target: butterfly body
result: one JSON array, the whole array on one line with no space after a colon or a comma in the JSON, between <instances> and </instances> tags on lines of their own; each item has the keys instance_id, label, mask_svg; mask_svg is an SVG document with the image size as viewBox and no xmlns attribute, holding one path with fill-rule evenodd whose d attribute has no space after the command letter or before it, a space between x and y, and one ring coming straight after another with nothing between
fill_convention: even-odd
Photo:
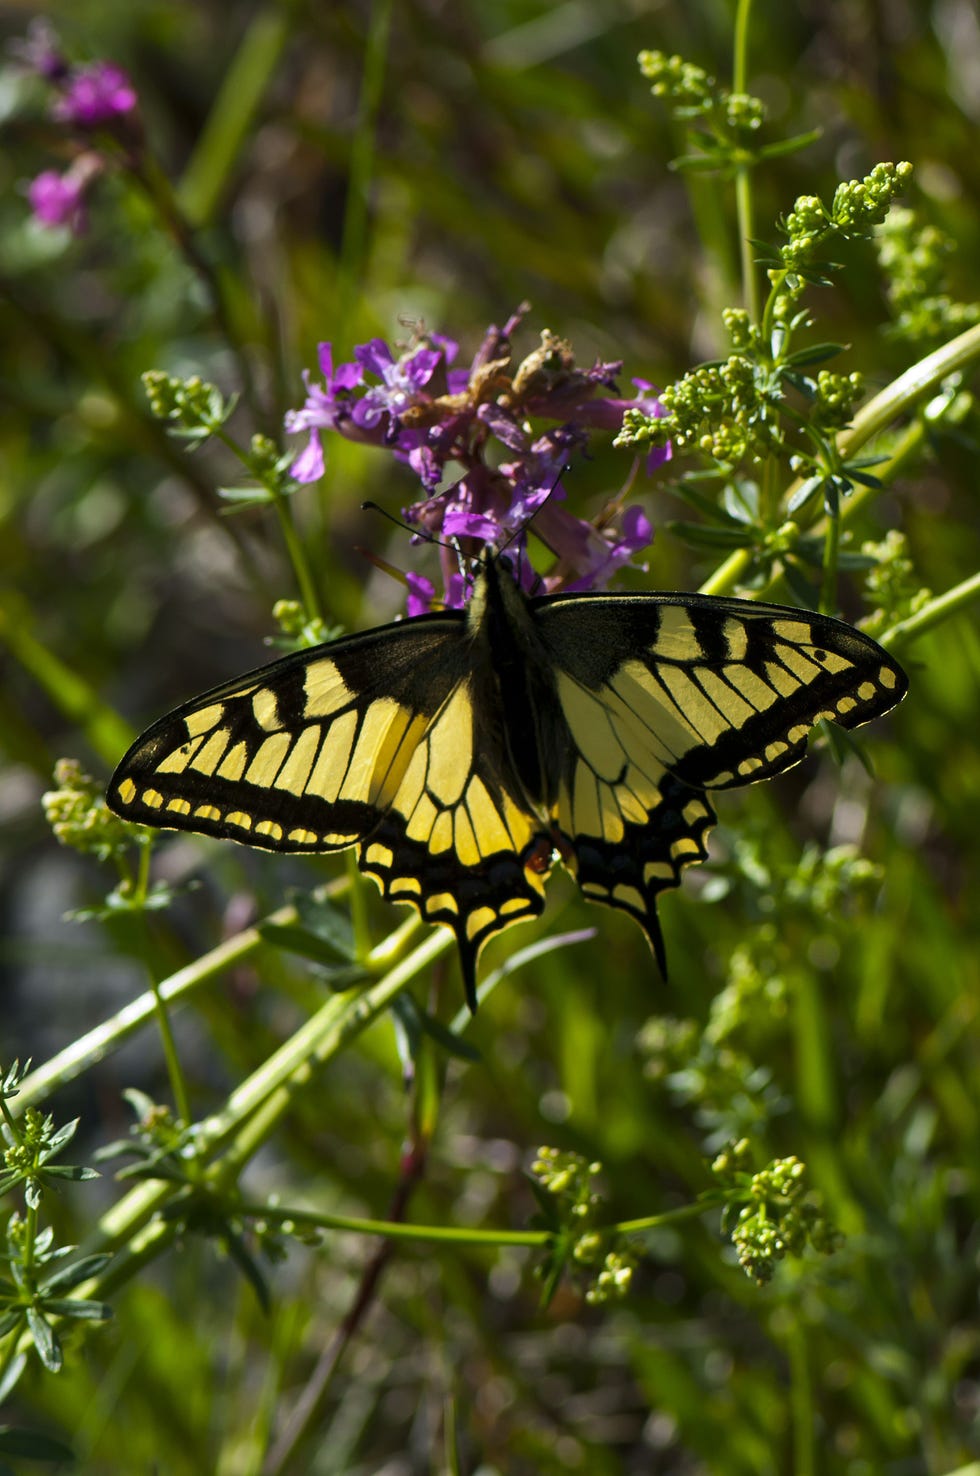
<instances>
[{"instance_id":1,"label":"butterfly body","mask_svg":"<svg viewBox=\"0 0 980 1476\"><path fill-rule=\"evenodd\" d=\"M908 686L901 668L867 636L831 618L779 606L690 595L557 595L528 599L513 581L505 558L491 557L479 573L468 607L401 621L284 658L184 704L149 728L124 757L110 783L107 803L123 818L228 838L277 851L331 851L357 845L359 865L392 901L411 902L427 920L448 925L458 940L468 1000L475 1004L476 961L483 943L497 931L543 911L545 878L556 855L572 871L586 897L626 911L643 927L664 970L655 897L679 882L683 867L706 858L706 838L715 818L706 792L765 779L799 760L810 728L822 717L852 728L890 709Z\"/></svg>"}]
</instances>

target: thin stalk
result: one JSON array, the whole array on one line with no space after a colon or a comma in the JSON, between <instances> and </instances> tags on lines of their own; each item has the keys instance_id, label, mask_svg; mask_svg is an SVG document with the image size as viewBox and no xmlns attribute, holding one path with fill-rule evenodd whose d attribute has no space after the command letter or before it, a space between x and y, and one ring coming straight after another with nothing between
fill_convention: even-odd
<instances>
[{"instance_id":1,"label":"thin stalk","mask_svg":"<svg viewBox=\"0 0 980 1476\"><path fill-rule=\"evenodd\" d=\"M419 1225L389 1220L379 1221L364 1218L285 1209L280 1206L269 1207L260 1203L246 1203L241 1206L241 1213L272 1224L292 1223L319 1229L345 1231L411 1242L493 1247L508 1246L544 1247L551 1237L548 1231L483 1230L433 1225Z\"/></svg>"},{"instance_id":2,"label":"thin stalk","mask_svg":"<svg viewBox=\"0 0 980 1476\"><path fill-rule=\"evenodd\" d=\"M189 1095L187 1085L174 1039L167 1005L161 994L158 981L151 979L151 990L153 997L155 1014L173 1098L176 1118L183 1126L189 1126L191 1122Z\"/></svg>"},{"instance_id":3,"label":"thin stalk","mask_svg":"<svg viewBox=\"0 0 980 1476\"><path fill-rule=\"evenodd\" d=\"M798 1316L794 1309L787 1307L783 1312L788 1320L786 1331L786 1345L790 1371L790 1396L794 1454L793 1467L794 1476L816 1476L815 1415L812 1383L805 1335Z\"/></svg>"},{"instance_id":4,"label":"thin stalk","mask_svg":"<svg viewBox=\"0 0 980 1476\"><path fill-rule=\"evenodd\" d=\"M317 586L310 567L302 541L298 535L288 499L279 492L273 491L273 500L287 552L295 575L307 620L322 619L322 607Z\"/></svg>"},{"instance_id":5,"label":"thin stalk","mask_svg":"<svg viewBox=\"0 0 980 1476\"><path fill-rule=\"evenodd\" d=\"M735 193L740 255L743 303L753 324L758 321L759 306L758 283L751 242L754 236L754 212L751 165L746 162L737 164L735 174ZM748 45L752 0L738 0L734 31L733 60L733 92L740 93L747 92L748 58Z\"/></svg>"},{"instance_id":6,"label":"thin stalk","mask_svg":"<svg viewBox=\"0 0 980 1476\"><path fill-rule=\"evenodd\" d=\"M819 609L825 614L833 614L836 608L836 596L840 527L839 511L833 515L829 515L826 520Z\"/></svg>"},{"instance_id":7,"label":"thin stalk","mask_svg":"<svg viewBox=\"0 0 980 1476\"><path fill-rule=\"evenodd\" d=\"M21 596L12 589L0 590L0 641L51 700L61 714L79 727L98 758L107 764L114 764L133 740L135 732L99 695L78 670L69 666L45 646L32 632L33 614Z\"/></svg>"},{"instance_id":8,"label":"thin stalk","mask_svg":"<svg viewBox=\"0 0 980 1476\"><path fill-rule=\"evenodd\" d=\"M292 1223L315 1229L339 1230L405 1241L488 1247L509 1246L540 1247L546 1246L553 1235L550 1231L516 1231L497 1229L484 1230L469 1228L411 1224L391 1220L383 1221L319 1212L279 1205L271 1206L258 1202L244 1202L238 1208L240 1214L275 1224ZM603 1235L635 1234L700 1217L709 1207L699 1200L690 1204L656 1215L599 1227Z\"/></svg>"},{"instance_id":9,"label":"thin stalk","mask_svg":"<svg viewBox=\"0 0 980 1476\"><path fill-rule=\"evenodd\" d=\"M980 572L940 596L936 597L914 614L899 622L883 635L878 637L880 644L888 649L905 644L964 610L980 599Z\"/></svg>"},{"instance_id":10,"label":"thin stalk","mask_svg":"<svg viewBox=\"0 0 980 1476\"><path fill-rule=\"evenodd\" d=\"M357 302L355 283L363 282L369 211L369 197L374 165L376 121L383 91L393 0L375 0L371 15L358 108L357 124L351 150L349 182L338 265L335 318L336 322L335 341L343 343L348 342L350 317Z\"/></svg>"}]
</instances>

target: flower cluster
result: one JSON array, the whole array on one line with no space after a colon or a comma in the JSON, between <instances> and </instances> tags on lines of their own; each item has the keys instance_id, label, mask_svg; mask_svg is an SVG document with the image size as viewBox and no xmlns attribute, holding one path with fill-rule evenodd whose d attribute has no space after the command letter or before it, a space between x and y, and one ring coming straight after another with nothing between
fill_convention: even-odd
<instances>
[{"instance_id":1,"label":"flower cluster","mask_svg":"<svg viewBox=\"0 0 980 1476\"><path fill-rule=\"evenodd\" d=\"M54 771L55 788L41 796L46 818L60 844L82 853L93 854L102 860L129 849L135 839L142 844L148 834L144 828L120 820L109 811L103 797L103 786L83 771L80 764L75 760L64 758L57 761Z\"/></svg>"},{"instance_id":2,"label":"flower cluster","mask_svg":"<svg viewBox=\"0 0 980 1476\"><path fill-rule=\"evenodd\" d=\"M931 590L922 587L916 575L914 564L909 555L906 535L892 528L881 542L868 541L862 545L861 555L873 561L866 578L865 598L876 607L859 622L861 629L878 638L893 625L912 616L925 607L933 599Z\"/></svg>"},{"instance_id":3,"label":"flower cluster","mask_svg":"<svg viewBox=\"0 0 980 1476\"><path fill-rule=\"evenodd\" d=\"M634 399L619 398L615 382L622 364L598 362L587 370L577 366L570 345L546 330L538 347L514 366L510 339L527 310L524 306L501 327L490 327L469 367L455 368L459 345L438 333L420 333L397 353L379 338L356 348L353 361L335 365L330 344L319 345L320 381L306 372L306 403L286 416L286 430L307 433L307 444L291 465L292 476L299 482L312 482L324 473L323 430L386 449L418 476L422 495L403 514L421 538L451 541L471 558L488 546L512 549L527 591L601 588L615 571L652 540L651 526L638 506L620 511L621 498L595 526L575 517L560 505L566 496L561 479L572 457L586 453L592 431L619 431L626 411L637 408L652 419L662 412L650 385L638 380ZM526 526L532 517L534 533L558 560L550 574L540 578L523 556ZM441 548L445 604L461 607L467 591L451 548ZM409 614L430 609L435 590L427 578L411 575ZM647 457L648 470L671 456L666 444Z\"/></svg>"},{"instance_id":4,"label":"flower cluster","mask_svg":"<svg viewBox=\"0 0 980 1476\"><path fill-rule=\"evenodd\" d=\"M843 1245L843 1234L824 1217L808 1196L807 1167L795 1156L774 1160L764 1169L752 1175L746 1169L750 1146L744 1139L718 1155L712 1164L712 1172L726 1187L726 1202L723 1218L724 1228L730 1233L744 1272L761 1284L771 1280L778 1262L788 1256L801 1257L807 1244L820 1254L831 1255Z\"/></svg>"},{"instance_id":5,"label":"flower cluster","mask_svg":"<svg viewBox=\"0 0 980 1476\"><path fill-rule=\"evenodd\" d=\"M794 271L813 263L818 251L823 249L832 235L838 234L846 238L870 237L874 228L883 223L894 200L912 176L912 164L904 161L897 164L883 162L876 165L864 179L844 181L837 186L831 205L827 207L817 196L799 196L783 224L788 238L780 253L784 265Z\"/></svg>"},{"instance_id":6,"label":"flower cluster","mask_svg":"<svg viewBox=\"0 0 980 1476\"><path fill-rule=\"evenodd\" d=\"M24 67L47 83L52 91L51 116L69 135L76 148L75 158L63 173L53 169L44 170L27 186L27 196L35 219L46 228L67 226L73 234L81 234L86 228L85 198L94 180L105 170L106 150L97 146L98 137L111 136L116 142L130 146L138 136L137 94L125 71L109 61L97 60L82 66L72 65L61 51L56 36L47 23L40 19L33 21L25 40L13 43L10 49Z\"/></svg>"},{"instance_id":7,"label":"flower cluster","mask_svg":"<svg viewBox=\"0 0 980 1476\"><path fill-rule=\"evenodd\" d=\"M784 392L779 373L769 363L761 362L745 353L734 353L725 360L695 368L662 393L660 416L652 419L642 406L627 411L618 444L649 444L656 447L668 439L678 449L697 450L720 463L733 467L751 455L759 458L782 451L784 431L778 414Z\"/></svg>"},{"instance_id":8,"label":"flower cluster","mask_svg":"<svg viewBox=\"0 0 980 1476\"><path fill-rule=\"evenodd\" d=\"M544 1212L538 1221L547 1225L553 1237L548 1256L538 1271L546 1286L546 1300L562 1270L570 1262L579 1272L592 1274L596 1278L585 1294L586 1301L593 1305L624 1298L629 1291L638 1261L636 1248L619 1233L596 1229L595 1219L602 1207L602 1199L593 1186L602 1169L601 1164L588 1161L576 1152L541 1146L532 1165L532 1173L547 1197L538 1199Z\"/></svg>"},{"instance_id":9,"label":"flower cluster","mask_svg":"<svg viewBox=\"0 0 980 1476\"><path fill-rule=\"evenodd\" d=\"M639 53L638 62L642 73L651 83L652 94L673 104L675 115L682 120L703 117L734 133L741 131L752 133L760 127L766 116L765 104L758 98L746 93L734 93L718 86L714 78L697 65L675 55L669 57L658 51L646 50Z\"/></svg>"},{"instance_id":10,"label":"flower cluster","mask_svg":"<svg viewBox=\"0 0 980 1476\"><path fill-rule=\"evenodd\" d=\"M948 293L947 267L954 246L949 236L933 224L923 224L912 209L895 208L877 229L878 261L887 280L887 294L894 317L893 334L914 344L931 346L965 330L980 321L980 302L959 302Z\"/></svg>"}]
</instances>

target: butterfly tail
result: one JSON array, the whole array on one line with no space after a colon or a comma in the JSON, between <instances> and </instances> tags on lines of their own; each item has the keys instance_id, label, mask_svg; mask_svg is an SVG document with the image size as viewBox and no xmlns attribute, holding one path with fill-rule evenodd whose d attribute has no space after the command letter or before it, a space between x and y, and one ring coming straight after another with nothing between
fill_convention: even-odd
<instances>
[{"instance_id":1,"label":"butterfly tail","mask_svg":"<svg viewBox=\"0 0 980 1476\"><path fill-rule=\"evenodd\" d=\"M656 899L663 890L679 886L684 867L707 859L707 836L716 819L704 793L692 790L669 777L663 782L661 803L653 813L653 823L642 824L623 821L617 841L579 834L571 848L571 865L585 898L627 912L643 928L664 981L668 976L665 945L657 913Z\"/></svg>"},{"instance_id":2,"label":"butterfly tail","mask_svg":"<svg viewBox=\"0 0 980 1476\"><path fill-rule=\"evenodd\" d=\"M478 1007L477 986L477 966L479 947L471 944L458 930L457 935L462 978L466 1002L471 1014L475 1015Z\"/></svg>"}]
</instances>

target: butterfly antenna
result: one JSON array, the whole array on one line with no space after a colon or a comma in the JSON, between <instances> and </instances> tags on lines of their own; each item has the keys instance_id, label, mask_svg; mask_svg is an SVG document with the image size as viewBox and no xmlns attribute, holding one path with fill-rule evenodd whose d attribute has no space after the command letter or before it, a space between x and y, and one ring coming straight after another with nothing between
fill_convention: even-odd
<instances>
[{"instance_id":1,"label":"butterfly antenna","mask_svg":"<svg viewBox=\"0 0 980 1476\"><path fill-rule=\"evenodd\" d=\"M437 547L449 549L459 554L457 541L453 539L448 541L437 538L428 530L419 526L413 526L395 516L372 500L368 500L360 503L361 511L373 511L378 513L410 536Z\"/></svg>"},{"instance_id":2,"label":"butterfly antenna","mask_svg":"<svg viewBox=\"0 0 980 1476\"><path fill-rule=\"evenodd\" d=\"M565 462L560 468L552 484L543 500L510 535L497 551L498 556L506 551L511 544L522 537L530 525L555 492L563 476L568 469L568 462Z\"/></svg>"}]
</instances>

